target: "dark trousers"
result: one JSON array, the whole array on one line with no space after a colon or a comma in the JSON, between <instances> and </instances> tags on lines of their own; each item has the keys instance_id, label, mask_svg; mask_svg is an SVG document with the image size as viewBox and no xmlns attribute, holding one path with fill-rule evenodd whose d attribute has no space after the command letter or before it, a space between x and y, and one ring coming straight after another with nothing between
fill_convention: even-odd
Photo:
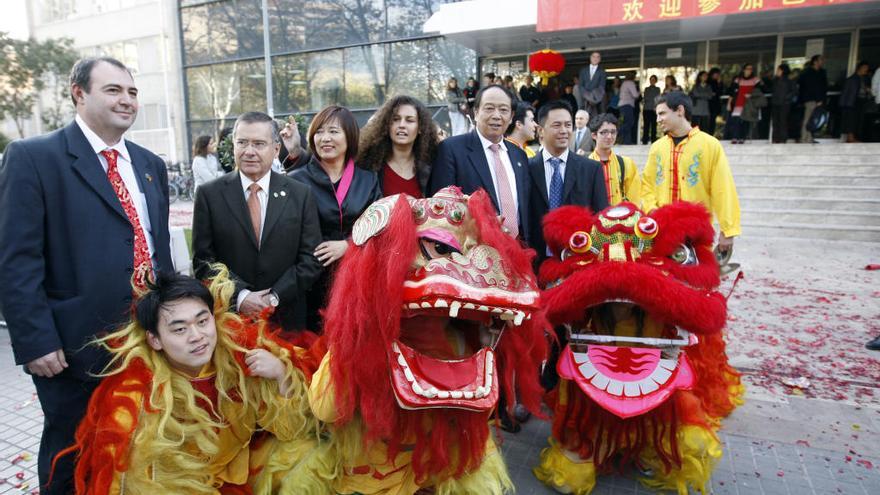
<instances>
[{"instance_id":1,"label":"dark trousers","mask_svg":"<svg viewBox=\"0 0 880 495\"><path fill-rule=\"evenodd\" d=\"M631 104L618 107L622 118L622 121L620 131L622 138L622 144L627 145L634 144L632 137L632 132L635 127L635 115L634 108Z\"/></svg>"},{"instance_id":2,"label":"dark trousers","mask_svg":"<svg viewBox=\"0 0 880 495\"><path fill-rule=\"evenodd\" d=\"M657 132L656 111L647 109L643 111L643 125L642 144L649 144L654 142L657 138Z\"/></svg>"},{"instance_id":3,"label":"dark trousers","mask_svg":"<svg viewBox=\"0 0 880 495\"><path fill-rule=\"evenodd\" d=\"M52 378L33 377L33 378L44 416L44 422L38 461L38 473L40 484L40 494L45 495L66 495L74 492L73 483L76 454L71 454L59 459L52 472L52 461L60 451L73 445L76 429L85 414L89 399L99 382L95 381L87 382L68 377L66 372ZM47 486L51 472L52 486Z\"/></svg>"},{"instance_id":4,"label":"dark trousers","mask_svg":"<svg viewBox=\"0 0 880 495\"><path fill-rule=\"evenodd\" d=\"M775 143L785 143L788 137L790 107L789 103L784 105L774 105L772 108L772 141Z\"/></svg>"},{"instance_id":5,"label":"dark trousers","mask_svg":"<svg viewBox=\"0 0 880 495\"><path fill-rule=\"evenodd\" d=\"M708 124L710 117L707 115L703 116L693 116L692 119L693 120L692 124L699 127L701 131L706 131L704 130L708 128Z\"/></svg>"},{"instance_id":6,"label":"dark trousers","mask_svg":"<svg viewBox=\"0 0 880 495\"><path fill-rule=\"evenodd\" d=\"M719 112L710 109L709 121L707 127L703 130L710 135L714 136L717 126L717 120Z\"/></svg>"},{"instance_id":7,"label":"dark trousers","mask_svg":"<svg viewBox=\"0 0 880 495\"><path fill-rule=\"evenodd\" d=\"M738 116L731 116L729 121L730 131L730 138L733 140L745 140L748 134L750 125L749 121L745 121Z\"/></svg>"}]
</instances>

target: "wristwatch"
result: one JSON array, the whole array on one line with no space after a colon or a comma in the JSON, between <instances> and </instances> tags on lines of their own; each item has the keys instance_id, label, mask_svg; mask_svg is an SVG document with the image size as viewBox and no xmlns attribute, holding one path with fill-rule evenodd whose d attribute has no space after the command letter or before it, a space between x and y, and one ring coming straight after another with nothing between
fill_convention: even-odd
<instances>
[{"instance_id":1,"label":"wristwatch","mask_svg":"<svg viewBox=\"0 0 880 495\"><path fill-rule=\"evenodd\" d=\"M271 306L276 307L279 305L280 301L277 295L274 291L270 291L268 294L268 301Z\"/></svg>"}]
</instances>

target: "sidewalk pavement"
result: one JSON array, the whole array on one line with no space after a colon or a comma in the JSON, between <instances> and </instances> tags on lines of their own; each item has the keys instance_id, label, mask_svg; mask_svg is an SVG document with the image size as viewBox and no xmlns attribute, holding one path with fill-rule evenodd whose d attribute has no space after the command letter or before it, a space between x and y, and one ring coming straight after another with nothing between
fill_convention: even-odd
<instances>
[{"instance_id":1,"label":"sidewalk pavement","mask_svg":"<svg viewBox=\"0 0 880 495\"><path fill-rule=\"evenodd\" d=\"M725 450L712 478L712 494L818 495L834 494L877 495L880 491L880 394L876 394L880 378L880 353L866 351L862 344L880 332L880 272L862 269L880 257L876 244L843 243L770 239L738 239L734 261L741 262L745 276L731 296L728 335L730 361L743 371L747 388L746 403L725 420L720 435ZM36 461L42 417L31 380L13 362L8 333L0 327L0 379L4 385L0 392L0 495L36 493ZM553 494L530 474L549 435L549 423L532 418L517 435L504 434L501 447L519 495ZM594 494L625 494L648 493L631 473L600 478ZM732 281L728 279L721 287L729 289Z\"/></svg>"}]
</instances>

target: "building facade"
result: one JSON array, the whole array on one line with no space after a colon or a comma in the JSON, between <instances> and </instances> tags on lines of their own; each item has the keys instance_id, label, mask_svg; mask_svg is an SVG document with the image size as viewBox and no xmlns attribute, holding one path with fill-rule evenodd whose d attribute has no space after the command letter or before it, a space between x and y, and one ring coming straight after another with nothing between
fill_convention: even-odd
<instances>
[{"instance_id":1,"label":"building facade","mask_svg":"<svg viewBox=\"0 0 880 495\"><path fill-rule=\"evenodd\" d=\"M238 115L248 110L264 110L277 117L295 114L312 115L330 103L350 107L362 124L390 96L408 94L419 98L435 111L438 119L445 118L445 87L449 77L457 77L460 85L477 71L477 57L473 50L422 30L423 25L445 2L437 0L414 1L405 0L180 0L178 9L185 87L188 140L202 134L217 135L222 128L230 126Z\"/></svg>"}]
</instances>

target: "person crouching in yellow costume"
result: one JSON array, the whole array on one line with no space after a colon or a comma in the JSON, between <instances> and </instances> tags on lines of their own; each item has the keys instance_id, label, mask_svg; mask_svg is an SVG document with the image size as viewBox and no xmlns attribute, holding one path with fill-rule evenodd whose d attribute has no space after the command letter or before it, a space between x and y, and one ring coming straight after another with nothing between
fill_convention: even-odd
<instances>
[{"instance_id":1,"label":"person crouching in yellow costume","mask_svg":"<svg viewBox=\"0 0 880 495\"><path fill-rule=\"evenodd\" d=\"M78 453L75 481L77 494L167 494L296 493L297 464L317 445L317 424L309 410L306 394L307 357L303 351L266 334L262 324L247 322L227 310L235 287L223 266L207 288L198 279L174 274L160 274L135 303L132 321L123 328L96 341L111 353L111 360L89 404L87 414L77 431L75 445L58 455Z\"/></svg>"}]
</instances>

